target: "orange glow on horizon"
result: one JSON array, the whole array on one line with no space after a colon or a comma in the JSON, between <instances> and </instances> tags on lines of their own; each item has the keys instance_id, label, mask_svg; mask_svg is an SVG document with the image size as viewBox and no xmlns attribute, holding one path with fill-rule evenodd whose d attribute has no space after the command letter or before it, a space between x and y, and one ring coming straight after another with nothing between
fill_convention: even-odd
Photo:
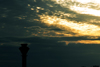
<instances>
[{"instance_id":1,"label":"orange glow on horizon","mask_svg":"<svg viewBox=\"0 0 100 67\"><path fill-rule=\"evenodd\" d=\"M83 44L100 44L100 40L80 40L76 41L57 41L60 42L65 42L66 46L67 45L71 43L80 44L78 43Z\"/></svg>"}]
</instances>

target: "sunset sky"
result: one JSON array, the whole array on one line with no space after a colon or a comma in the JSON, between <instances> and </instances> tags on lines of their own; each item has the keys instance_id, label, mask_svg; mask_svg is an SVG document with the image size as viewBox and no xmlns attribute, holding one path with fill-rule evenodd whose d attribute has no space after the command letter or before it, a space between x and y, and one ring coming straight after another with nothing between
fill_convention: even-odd
<instances>
[{"instance_id":1,"label":"sunset sky","mask_svg":"<svg viewBox=\"0 0 100 67\"><path fill-rule=\"evenodd\" d=\"M0 67L21 67L21 53L18 48L22 45L19 44L26 43L27 43L30 49L28 53L27 60L27 67L79 67L83 66L90 67L94 65L99 65L100 67L100 52L99 54L100 48L100 1L98 0L0 0Z\"/></svg>"}]
</instances>

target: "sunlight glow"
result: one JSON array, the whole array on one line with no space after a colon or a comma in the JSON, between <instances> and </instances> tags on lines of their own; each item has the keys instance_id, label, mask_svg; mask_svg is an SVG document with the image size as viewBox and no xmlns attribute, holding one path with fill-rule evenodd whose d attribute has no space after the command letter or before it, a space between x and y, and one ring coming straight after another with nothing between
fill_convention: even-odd
<instances>
[{"instance_id":1,"label":"sunlight glow","mask_svg":"<svg viewBox=\"0 0 100 67\"><path fill-rule=\"evenodd\" d=\"M58 3L71 2L75 2L84 3L82 4L91 3L89 2L94 3L99 3L100 5L100 0L53 0L51 1L56 1Z\"/></svg>"},{"instance_id":2,"label":"sunlight glow","mask_svg":"<svg viewBox=\"0 0 100 67\"><path fill-rule=\"evenodd\" d=\"M62 8L64 7L66 9L64 13L64 11L56 10L54 11L56 12L51 11L52 15L53 14L52 16L47 14L50 14L47 12L45 12L45 14L39 15L37 16L41 18L38 20L39 19L34 19L34 21L41 21L39 22L44 23L48 25L49 26L53 26L65 31L61 32L60 30L60 32L48 30L40 28L38 29L40 29L37 33L33 33L31 34L35 36L50 37L75 37L86 36L87 38L88 39L98 39L100 35L100 26L98 25L90 24L93 23L100 23L100 21L94 18L95 19L91 19L87 22L84 21L83 23L83 21L79 22L77 20L73 20L73 21L70 19L70 20L67 18L73 18L77 18L77 15L84 14L86 14L92 16L100 16L100 1L98 0L50 0L55 2L55 4L59 4ZM65 42L67 46L70 43L74 43L78 44L76 43L89 44L100 44L100 40L79 40L77 41L58 41L61 42ZM44 8L38 7L35 8L37 9L31 8L31 10L36 10L37 13L41 12L38 10L44 10ZM49 3L49 4L47 3L48 6L52 8L54 7L54 5ZM67 12L67 9L70 10L72 11ZM64 16L64 19L62 19L63 17L61 16ZM30 6L29 3L28 6ZM48 11L50 11L49 8Z\"/></svg>"},{"instance_id":3,"label":"sunlight glow","mask_svg":"<svg viewBox=\"0 0 100 67\"><path fill-rule=\"evenodd\" d=\"M87 36L88 35L87 39L98 39L98 36L100 36L99 34L100 32L100 27L92 24L89 24L82 22L71 21L67 19L63 19L59 18L56 16L41 15L39 15L40 19L40 20L42 23L46 23L48 26L52 25L57 27L58 28L62 29L66 31L71 31L69 32L78 33L73 35L73 34L62 33L60 32L55 32L56 35L53 36L51 35L50 34L49 37L60 37L60 35L63 35L64 38L64 36L67 37L72 37ZM86 44L100 44L100 40L79 40L77 41L57 41L60 42L65 42L66 45L70 44L68 43L72 43L79 44L77 43ZM49 36L47 35L43 35L45 36Z\"/></svg>"},{"instance_id":4,"label":"sunlight glow","mask_svg":"<svg viewBox=\"0 0 100 67\"><path fill-rule=\"evenodd\" d=\"M100 16L100 10L96 10L83 7L71 6L70 9L77 12L77 13L84 14L88 14L96 16Z\"/></svg>"},{"instance_id":5,"label":"sunlight glow","mask_svg":"<svg viewBox=\"0 0 100 67\"><path fill-rule=\"evenodd\" d=\"M68 30L74 33L78 33L76 34L81 35L95 36L100 36L99 34L100 32L100 27L92 24L87 24L83 22L77 23L74 22L76 21L70 21L66 19L62 19L55 16L51 16L39 15L40 18L43 23L46 23L50 25L53 25L61 29Z\"/></svg>"},{"instance_id":6,"label":"sunlight glow","mask_svg":"<svg viewBox=\"0 0 100 67\"><path fill-rule=\"evenodd\" d=\"M67 8L71 9L71 10L81 14L89 14L95 16L100 16L100 1L98 0L55 0L55 2L65 8Z\"/></svg>"},{"instance_id":7,"label":"sunlight glow","mask_svg":"<svg viewBox=\"0 0 100 67\"><path fill-rule=\"evenodd\" d=\"M81 3L87 3L93 1L91 0L74 0Z\"/></svg>"},{"instance_id":8,"label":"sunlight glow","mask_svg":"<svg viewBox=\"0 0 100 67\"><path fill-rule=\"evenodd\" d=\"M77 2L84 3L89 3L90 2L95 3L99 3L100 5L100 0L76 0Z\"/></svg>"},{"instance_id":9,"label":"sunlight glow","mask_svg":"<svg viewBox=\"0 0 100 67\"><path fill-rule=\"evenodd\" d=\"M80 41L76 41L75 43L79 43L88 44L100 44L100 40L78 40Z\"/></svg>"},{"instance_id":10,"label":"sunlight glow","mask_svg":"<svg viewBox=\"0 0 100 67\"><path fill-rule=\"evenodd\" d=\"M60 42L65 42L66 45L70 44L68 43L73 43L77 44L81 43L82 44L100 44L100 40L79 40L77 41L57 41Z\"/></svg>"}]
</instances>

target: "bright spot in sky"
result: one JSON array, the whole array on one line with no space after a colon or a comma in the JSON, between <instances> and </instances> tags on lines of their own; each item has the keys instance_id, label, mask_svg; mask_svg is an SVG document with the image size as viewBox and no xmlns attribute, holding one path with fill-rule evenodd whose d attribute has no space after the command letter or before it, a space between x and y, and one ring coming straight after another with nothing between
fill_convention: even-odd
<instances>
[{"instance_id":1,"label":"bright spot in sky","mask_svg":"<svg viewBox=\"0 0 100 67\"><path fill-rule=\"evenodd\" d=\"M60 28L65 28L63 29L68 30L69 27L69 31L73 32L74 33L78 33L76 34L82 35L95 36L100 36L99 34L100 32L100 27L92 24L82 23L75 23L75 21L70 21L66 19L57 18L56 16L51 16L39 15L41 20L43 23L47 23L53 25L54 25Z\"/></svg>"},{"instance_id":2,"label":"bright spot in sky","mask_svg":"<svg viewBox=\"0 0 100 67\"><path fill-rule=\"evenodd\" d=\"M87 3L92 1L94 0L74 0L81 3Z\"/></svg>"},{"instance_id":3,"label":"bright spot in sky","mask_svg":"<svg viewBox=\"0 0 100 67\"><path fill-rule=\"evenodd\" d=\"M57 3L60 2L70 2L68 1L76 2L85 3L83 4L91 2L94 3L99 3L100 5L100 0L53 0L51 1L56 1Z\"/></svg>"},{"instance_id":4,"label":"bright spot in sky","mask_svg":"<svg viewBox=\"0 0 100 67\"><path fill-rule=\"evenodd\" d=\"M90 3L88 2L99 3L100 5L100 0L74 0L81 3Z\"/></svg>"},{"instance_id":5,"label":"bright spot in sky","mask_svg":"<svg viewBox=\"0 0 100 67\"><path fill-rule=\"evenodd\" d=\"M100 10L96 10L83 7L71 6L70 9L77 12L77 13L84 14L88 14L96 16L100 16Z\"/></svg>"},{"instance_id":6,"label":"bright spot in sky","mask_svg":"<svg viewBox=\"0 0 100 67\"><path fill-rule=\"evenodd\" d=\"M72 21L67 19L68 18L64 19L59 18L56 16L42 15L37 15L40 17L40 21L49 25L52 25L57 27L61 29L63 29L67 31L69 31L75 33L77 33L73 35L82 36L91 36L89 37L93 36L98 38L99 35L100 37L100 26L98 25L99 26L90 23L89 24L90 20L86 23L85 21L83 22L79 22L75 20ZM100 16L100 1L98 0L50 0L53 1L57 4L61 5L62 9L63 7L68 8L73 11L74 11L79 14L83 14L86 15L84 14L95 16ZM92 44L100 44L100 40L80 40L76 41L62 41L67 43L65 44L72 43L77 43ZM73 36L71 35L67 35L66 33L62 33L66 36ZM57 34L61 34L59 31ZM67 15L69 15L65 13L67 12L63 13ZM77 17L76 15L75 17ZM97 8L99 9L96 9Z\"/></svg>"},{"instance_id":7,"label":"bright spot in sky","mask_svg":"<svg viewBox=\"0 0 100 67\"><path fill-rule=\"evenodd\" d=\"M71 9L71 10L81 14L88 14L96 16L100 16L100 10L97 10L93 8L92 7L96 6L94 7L100 9L100 1L98 0L56 0L56 3L61 5L63 7ZM79 4L75 3L77 2L81 3ZM73 5L71 3L74 2ZM69 5L68 2L70 2L70 3ZM84 4L84 5L83 6L83 4ZM91 7L91 8L90 9L90 7Z\"/></svg>"}]
</instances>

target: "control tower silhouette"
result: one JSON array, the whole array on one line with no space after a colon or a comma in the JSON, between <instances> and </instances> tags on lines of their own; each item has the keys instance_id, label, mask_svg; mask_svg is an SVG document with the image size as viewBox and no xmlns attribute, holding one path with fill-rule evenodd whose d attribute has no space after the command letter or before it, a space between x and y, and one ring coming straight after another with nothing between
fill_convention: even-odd
<instances>
[{"instance_id":1,"label":"control tower silhouette","mask_svg":"<svg viewBox=\"0 0 100 67\"><path fill-rule=\"evenodd\" d=\"M29 49L27 46L29 44L21 44L21 47L18 49L21 51L22 55L22 67L26 67L26 59L27 55L26 55Z\"/></svg>"}]
</instances>

